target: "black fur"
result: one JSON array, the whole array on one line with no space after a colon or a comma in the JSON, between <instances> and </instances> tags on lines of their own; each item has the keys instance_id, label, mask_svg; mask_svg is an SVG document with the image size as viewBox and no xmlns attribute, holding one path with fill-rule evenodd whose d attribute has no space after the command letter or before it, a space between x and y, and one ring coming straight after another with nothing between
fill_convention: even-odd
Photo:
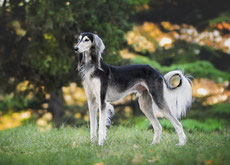
<instances>
[{"instance_id":1,"label":"black fur","mask_svg":"<svg viewBox=\"0 0 230 165\"><path fill-rule=\"evenodd\" d=\"M93 34L94 36L94 34L90 32L83 32L85 33L81 33L80 36L82 36L81 41L86 35L91 41L92 43L94 40Z\"/></svg>"}]
</instances>

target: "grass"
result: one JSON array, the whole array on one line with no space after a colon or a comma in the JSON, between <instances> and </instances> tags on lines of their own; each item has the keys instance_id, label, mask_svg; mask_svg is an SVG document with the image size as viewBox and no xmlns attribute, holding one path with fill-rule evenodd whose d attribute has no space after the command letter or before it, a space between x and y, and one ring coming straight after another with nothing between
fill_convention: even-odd
<instances>
[{"instance_id":1,"label":"grass","mask_svg":"<svg viewBox=\"0 0 230 165\"><path fill-rule=\"evenodd\" d=\"M100 146L90 143L89 133L89 129L85 127L75 128L67 127L63 127L59 129L52 129L48 131L40 131L33 125L28 125L0 132L0 164L8 165L12 164L25 165L29 164L33 165L40 164L58 164L62 165L81 164L99 164L97 165L107 164L111 165L116 164L169 164L173 165L190 164L230 164L230 135L228 131L214 132L202 132L200 131L186 132L188 138L188 142L186 146L180 147L175 145L178 141L177 135L174 131L170 131L163 132L161 143L156 145L148 145L151 143L153 136L153 131L134 127L125 127L119 126L111 128L108 133L108 138L104 146Z\"/></svg>"}]
</instances>

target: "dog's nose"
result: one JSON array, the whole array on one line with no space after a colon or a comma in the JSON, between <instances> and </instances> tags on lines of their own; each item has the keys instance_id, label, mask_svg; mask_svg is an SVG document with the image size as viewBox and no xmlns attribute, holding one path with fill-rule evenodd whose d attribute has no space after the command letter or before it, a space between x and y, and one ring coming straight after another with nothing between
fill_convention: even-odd
<instances>
[{"instance_id":1,"label":"dog's nose","mask_svg":"<svg viewBox=\"0 0 230 165\"><path fill-rule=\"evenodd\" d=\"M77 51L80 49L77 47L75 47L74 50Z\"/></svg>"}]
</instances>

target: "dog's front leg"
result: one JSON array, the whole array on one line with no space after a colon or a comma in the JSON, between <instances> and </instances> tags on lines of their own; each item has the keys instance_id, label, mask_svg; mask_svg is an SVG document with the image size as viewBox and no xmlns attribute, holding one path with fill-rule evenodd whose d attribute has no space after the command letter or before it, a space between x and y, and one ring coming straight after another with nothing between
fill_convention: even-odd
<instances>
[{"instance_id":1,"label":"dog's front leg","mask_svg":"<svg viewBox=\"0 0 230 165\"><path fill-rule=\"evenodd\" d=\"M84 87L88 103L89 114L90 120L90 132L91 142L95 143L97 136L97 117L98 105L96 101L96 99L93 94L88 88L89 87L85 85Z\"/></svg>"},{"instance_id":2,"label":"dog's front leg","mask_svg":"<svg viewBox=\"0 0 230 165\"><path fill-rule=\"evenodd\" d=\"M107 112L105 100L106 94L106 84L103 84L105 83L99 80L101 79L94 79L93 82L95 84L94 93L98 107L99 111L99 133L98 131L99 139L98 144L102 146L106 138L107 126L106 128L107 118Z\"/></svg>"},{"instance_id":3,"label":"dog's front leg","mask_svg":"<svg viewBox=\"0 0 230 165\"><path fill-rule=\"evenodd\" d=\"M104 141L106 140L107 128L106 126L107 118L106 105L104 104L106 103L102 104L101 105L99 108L99 143L98 141L99 145L103 145Z\"/></svg>"},{"instance_id":4,"label":"dog's front leg","mask_svg":"<svg viewBox=\"0 0 230 165\"><path fill-rule=\"evenodd\" d=\"M90 132L91 142L93 142L94 143L97 137L97 113L98 107L95 99L91 99L93 100L88 100L89 113L90 121Z\"/></svg>"}]
</instances>

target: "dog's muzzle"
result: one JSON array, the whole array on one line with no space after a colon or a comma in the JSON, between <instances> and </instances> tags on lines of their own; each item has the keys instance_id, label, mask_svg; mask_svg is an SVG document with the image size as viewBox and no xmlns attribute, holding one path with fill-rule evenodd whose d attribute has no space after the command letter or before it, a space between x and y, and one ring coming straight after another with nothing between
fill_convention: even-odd
<instances>
[{"instance_id":1,"label":"dog's muzzle","mask_svg":"<svg viewBox=\"0 0 230 165\"><path fill-rule=\"evenodd\" d=\"M79 49L80 48L76 47L74 49L77 53Z\"/></svg>"}]
</instances>

